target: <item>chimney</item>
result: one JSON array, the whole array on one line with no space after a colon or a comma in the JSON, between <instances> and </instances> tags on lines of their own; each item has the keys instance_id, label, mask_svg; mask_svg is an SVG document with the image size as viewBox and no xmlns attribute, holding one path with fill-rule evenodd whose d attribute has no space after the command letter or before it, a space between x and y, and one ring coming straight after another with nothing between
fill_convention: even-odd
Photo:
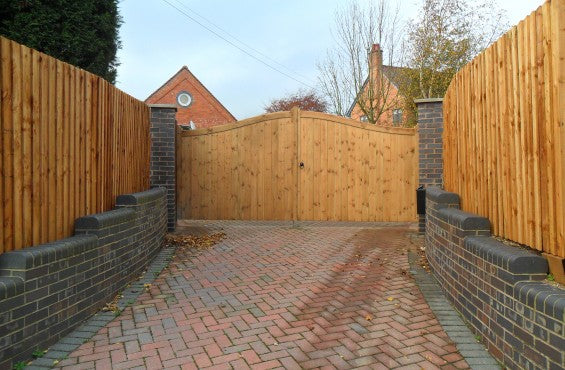
<instances>
[{"instance_id":1,"label":"chimney","mask_svg":"<svg viewBox=\"0 0 565 370\"><path fill-rule=\"evenodd\" d=\"M373 44L369 53L369 66L371 70L378 68L380 69L382 67L383 59L383 52L378 43L377 44Z\"/></svg>"}]
</instances>

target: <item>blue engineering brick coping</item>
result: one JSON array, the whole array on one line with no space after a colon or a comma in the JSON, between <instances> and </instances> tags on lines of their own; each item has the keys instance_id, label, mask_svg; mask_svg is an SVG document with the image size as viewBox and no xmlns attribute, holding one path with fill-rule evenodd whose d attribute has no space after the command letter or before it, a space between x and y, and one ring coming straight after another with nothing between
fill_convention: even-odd
<instances>
[{"instance_id":1,"label":"blue engineering brick coping","mask_svg":"<svg viewBox=\"0 0 565 370\"><path fill-rule=\"evenodd\" d=\"M565 368L565 352L562 347L565 342L565 290L544 281L548 271L547 259L532 251L508 245L491 237L489 219L459 210L459 195L429 186L426 196L426 255L434 274L447 298L462 315L475 333L480 336L491 354L508 368L539 368L560 369Z\"/></svg>"}]
</instances>

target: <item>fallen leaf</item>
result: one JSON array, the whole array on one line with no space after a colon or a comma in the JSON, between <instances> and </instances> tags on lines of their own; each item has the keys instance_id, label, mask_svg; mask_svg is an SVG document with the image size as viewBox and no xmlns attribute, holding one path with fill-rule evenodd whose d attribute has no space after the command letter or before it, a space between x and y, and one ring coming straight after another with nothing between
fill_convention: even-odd
<instances>
[{"instance_id":1,"label":"fallen leaf","mask_svg":"<svg viewBox=\"0 0 565 370\"><path fill-rule=\"evenodd\" d=\"M368 321L371 321L372 320L372 316L370 315L368 315L364 318Z\"/></svg>"},{"instance_id":2,"label":"fallen leaf","mask_svg":"<svg viewBox=\"0 0 565 370\"><path fill-rule=\"evenodd\" d=\"M392 297L388 297L387 299L388 301L392 301L395 299Z\"/></svg>"},{"instance_id":3,"label":"fallen leaf","mask_svg":"<svg viewBox=\"0 0 565 370\"><path fill-rule=\"evenodd\" d=\"M192 235L180 235L166 234L164 242L166 246L173 246L179 248L191 248L204 249L209 248L216 244L226 237L225 233L214 233L216 234L198 236Z\"/></svg>"}]
</instances>

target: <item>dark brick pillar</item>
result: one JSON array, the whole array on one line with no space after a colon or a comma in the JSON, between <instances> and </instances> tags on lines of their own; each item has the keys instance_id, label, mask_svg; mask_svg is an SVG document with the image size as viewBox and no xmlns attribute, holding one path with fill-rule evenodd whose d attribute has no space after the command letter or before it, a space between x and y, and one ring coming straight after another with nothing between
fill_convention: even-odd
<instances>
[{"instance_id":1,"label":"dark brick pillar","mask_svg":"<svg viewBox=\"0 0 565 370\"><path fill-rule=\"evenodd\" d=\"M419 184L425 187L432 186L443 188L443 143L442 139L443 129L443 99L438 98L432 99L420 99L415 101L417 106L418 116L419 150ZM425 227L425 215L419 215L419 231L424 233Z\"/></svg>"},{"instance_id":2,"label":"dark brick pillar","mask_svg":"<svg viewBox=\"0 0 565 370\"><path fill-rule=\"evenodd\" d=\"M175 105L165 104L150 104L151 114L151 153L150 176L150 185L153 187L161 186L166 188L167 192L167 227L169 231L174 231L176 223L176 193L175 138L176 122L175 117L177 109Z\"/></svg>"}]
</instances>

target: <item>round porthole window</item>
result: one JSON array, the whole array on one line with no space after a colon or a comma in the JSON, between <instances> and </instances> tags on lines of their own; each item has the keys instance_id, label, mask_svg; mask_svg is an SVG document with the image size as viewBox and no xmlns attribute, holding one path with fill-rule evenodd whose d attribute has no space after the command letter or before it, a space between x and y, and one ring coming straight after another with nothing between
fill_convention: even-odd
<instances>
[{"instance_id":1,"label":"round porthole window","mask_svg":"<svg viewBox=\"0 0 565 370\"><path fill-rule=\"evenodd\" d=\"M177 102L180 106L184 107L188 107L191 103L192 101L192 97L188 92L184 91L181 91L177 96Z\"/></svg>"}]
</instances>

